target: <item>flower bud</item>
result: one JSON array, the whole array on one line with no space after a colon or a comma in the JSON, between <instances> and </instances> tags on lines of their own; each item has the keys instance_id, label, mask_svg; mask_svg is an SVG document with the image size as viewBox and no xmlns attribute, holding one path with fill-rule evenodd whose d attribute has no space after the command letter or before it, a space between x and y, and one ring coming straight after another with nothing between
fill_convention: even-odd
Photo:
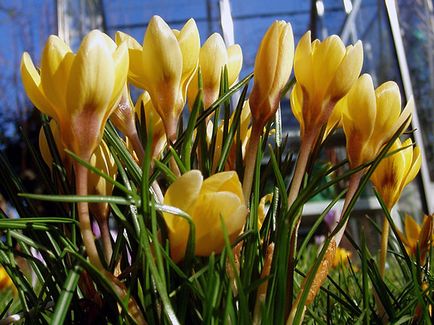
<instances>
[{"instance_id":1,"label":"flower bud","mask_svg":"<svg viewBox=\"0 0 434 325\"><path fill-rule=\"evenodd\" d=\"M239 45L233 45L228 48L227 49L222 38L219 33L213 33L206 41L200 50L199 63L203 80L204 106L206 108L210 107L218 98L220 89L220 81L223 69L226 65L228 73L228 82L230 87L238 77L242 64L242 52ZM188 88L188 100L189 108L192 108L198 92L198 73L197 71L194 77Z\"/></svg>"},{"instance_id":2,"label":"flower bud","mask_svg":"<svg viewBox=\"0 0 434 325\"><path fill-rule=\"evenodd\" d=\"M294 53L294 45L292 29L290 24L283 21L275 21L267 31L262 40L256 57L254 71L254 85L249 98L250 107L252 114L253 122L258 124L257 128L262 129L265 124L274 116L279 104L282 91L289 79L292 68Z\"/></svg>"}]
</instances>

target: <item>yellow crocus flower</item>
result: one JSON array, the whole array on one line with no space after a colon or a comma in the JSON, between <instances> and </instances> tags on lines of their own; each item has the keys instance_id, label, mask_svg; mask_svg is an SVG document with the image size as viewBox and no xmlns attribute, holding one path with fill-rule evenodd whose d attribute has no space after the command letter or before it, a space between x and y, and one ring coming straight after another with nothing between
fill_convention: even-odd
<instances>
[{"instance_id":1,"label":"yellow crocus flower","mask_svg":"<svg viewBox=\"0 0 434 325\"><path fill-rule=\"evenodd\" d=\"M166 144L166 139L164 126L161 118L155 109L153 105L150 97L148 93L144 91L139 97L136 103L135 107L135 111L138 117L139 121L141 120L142 106L144 111L146 127L148 128L152 125L152 150L151 148L152 157L155 158L159 156L163 150Z\"/></svg>"},{"instance_id":2,"label":"yellow crocus flower","mask_svg":"<svg viewBox=\"0 0 434 325\"><path fill-rule=\"evenodd\" d=\"M48 38L43 52L41 65L39 74L27 52L23 54L21 62L21 74L25 90L31 100L40 111L54 118L58 124L61 137L64 145L82 158L88 160L100 142L105 123L120 99L123 88L127 79L128 65L128 54L126 44L122 44L118 47L107 35L97 30L93 30L85 36L76 54L57 36L52 35Z\"/></svg>"},{"instance_id":3,"label":"yellow crocus flower","mask_svg":"<svg viewBox=\"0 0 434 325\"><path fill-rule=\"evenodd\" d=\"M422 226L417 223L414 218L407 214L406 213L404 221L404 233L398 231L398 235L400 239L406 248L407 252L410 256L415 257L418 249L420 253L420 260L422 263L430 247L430 246L434 245L434 237L433 230L434 224L433 215L425 215L423 219Z\"/></svg>"},{"instance_id":4,"label":"yellow crocus flower","mask_svg":"<svg viewBox=\"0 0 434 325\"><path fill-rule=\"evenodd\" d=\"M401 149L401 150L388 157L385 157L379 164L372 175L371 180L377 190L380 194L389 210L391 210L398 200L405 186L415 178L421 167L421 158L419 146L414 148L411 146L412 140L407 138L402 144L398 137L390 149L391 152Z\"/></svg>"},{"instance_id":5,"label":"yellow crocus flower","mask_svg":"<svg viewBox=\"0 0 434 325\"><path fill-rule=\"evenodd\" d=\"M299 122L301 135L303 137L308 130L316 130L317 133L321 127L327 123L336 103L348 92L357 79L361 71L363 60L363 51L361 42L345 47L342 41L338 36L334 35L327 38L322 42L317 39L311 42L311 34L309 30L300 40L295 51L294 64L294 72L297 81L291 93L291 107L294 115Z\"/></svg>"},{"instance_id":6,"label":"yellow crocus flower","mask_svg":"<svg viewBox=\"0 0 434 325\"><path fill-rule=\"evenodd\" d=\"M203 99L205 109L209 107L218 99L220 87L220 80L221 74L225 66L227 67L228 75L228 82L230 87L236 80L241 70L243 57L241 48L238 44L232 45L227 48L220 34L214 33L207 39L200 50L199 65L201 71L203 83L203 91L204 95ZM188 100L189 108L192 109L195 100L198 93L198 72L196 72L194 77L188 87Z\"/></svg>"},{"instance_id":7,"label":"yellow crocus flower","mask_svg":"<svg viewBox=\"0 0 434 325\"><path fill-rule=\"evenodd\" d=\"M269 28L263 38L256 56L254 70L254 83L252 91L249 98L250 107L254 125L258 123L257 130L262 130L265 124L274 116L279 104L282 91L289 79L292 69L294 54L294 44L292 28L290 24L283 21L275 21Z\"/></svg>"},{"instance_id":8,"label":"yellow crocus flower","mask_svg":"<svg viewBox=\"0 0 434 325\"><path fill-rule=\"evenodd\" d=\"M164 204L176 207L188 213L195 225L195 254L199 256L208 256L213 252L220 253L224 247L224 238L221 221L223 221L227 230L231 242L240 234L244 225L248 211L244 199L240 182L236 173L232 171L215 174L204 180L200 170L192 170L179 177L175 182L170 185L164 197ZM186 220L178 216L168 213L162 213L168 229L171 254L172 258L177 262L183 259L189 234L189 226Z\"/></svg>"},{"instance_id":9,"label":"yellow crocus flower","mask_svg":"<svg viewBox=\"0 0 434 325\"><path fill-rule=\"evenodd\" d=\"M15 288L12 280L9 276L5 269L0 265L0 292L4 291L8 289L13 289Z\"/></svg>"},{"instance_id":10,"label":"yellow crocus flower","mask_svg":"<svg viewBox=\"0 0 434 325\"><path fill-rule=\"evenodd\" d=\"M332 268L334 268L342 264L347 264L348 262L348 258L351 258L352 254L351 252L346 249L339 247L337 247L336 250L332 264Z\"/></svg>"},{"instance_id":11,"label":"yellow crocus flower","mask_svg":"<svg viewBox=\"0 0 434 325\"><path fill-rule=\"evenodd\" d=\"M148 25L142 46L131 37L118 31L115 38L118 43L124 41L128 44L130 57L129 80L136 86L148 92L156 110L161 117L165 127L167 138L174 142L176 138L176 129L179 117L185 104L187 88L197 68L199 58L200 44L199 34L195 21L191 18L180 31L172 30L160 16L153 16Z\"/></svg>"},{"instance_id":12,"label":"yellow crocus flower","mask_svg":"<svg viewBox=\"0 0 434 325\"><path fill-rule=\"evenodd\" d=\"M348 94L346 107L343 111L342 120L343 127L346 138L347 153L351 167L354 168L372 160L376 157L382 148L392 137L405 122L409 125L414 106L413 98L409 101L401 114L401 98L399 89L396 83L391 81L384 83L374 90L372 79L369 75L363 74L358 80Z\"/></svg>"}]
</instances>

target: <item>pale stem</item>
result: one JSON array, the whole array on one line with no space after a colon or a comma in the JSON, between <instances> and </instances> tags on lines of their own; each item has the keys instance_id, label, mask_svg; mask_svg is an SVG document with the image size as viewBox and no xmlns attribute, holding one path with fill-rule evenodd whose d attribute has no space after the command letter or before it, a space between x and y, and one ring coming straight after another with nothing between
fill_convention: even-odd
<instances>
[{"instance_id":1,"label":"pale stem","mask_svg":"<svg viewBox=\"0 0 434 325\"><path fill-rule=\"evenodd\" d=\"M244 174L243 181L243 192L246 204L248 207L249 203L250 195L253 181L256 159L259 142L261 134L262 128L258 128L254 123L252 130L250 138L246 149L245 164Z\"/></svg>"},{"instance_id":2,"label":"pale stem","mask_svg":"<svg viewBox=\"0 0 434 325\"><path fill-rule=\"evenodd\" d=\"M315 132L311 133L302 138L301 142L300 151L297 161L288 197L288 207L291 207L298 195L303 179L306 169L309 158L310 153L311 153L315 138Z\"/></svg>"},{"instance_id":3,"label":"pale stem","mask_svg":"<svg viewBox=\"0 0 434 325\"><path fill-rule=\"evenodd\" d=\"M108 220L104 220L98 224L99 228L100 228L102 244L103 244L104 254L107 265L111 264L110 263L113 252L111 240L110 230L109 229Z\"/></svg>"},{"instance_id":4,"label":"pale stem","mask_svg":"<svg viewBox=\"0 0 434 325\"><path fill-rule=\"evenodd\" d=\"M137 132L134 127L134 129L126 135L130 140L133 147L133 149L136 153L140 164L143 164L145 153L143 146L140 140ZM163 195L160 187L157 181L155 180L151 185L155 195L158 202L158 203L162 203L163 201Z\"/></svg>"},{"instance_id":5,"label":"pale stem","mask_svg":"<svg viewBox=\"0 0 434 325\"><path fill-rule=\"evenodd\" d=\"M88 202L78 202L78 212L80 229L87 254L91 264L97 268L106 278L111 280L113 288L122 299L126 299L129 295L124 285L119 281L109 272L105 270L102 264L95 244L94 237L91 226ZM77 195L87 195L88 193L87 186L88 188L88 169L77 162L74 162L74 166L76 181L76 189ZM129 297L128 306L128 312L138 324L147 324L140 309L135 301L132 297Z\"/></svg>"},{"instance_id":6,"label":"pale stem","mask_svg":"<svg viewBox=\"0 0 434 325\"><path fill-rule=\"evenodd\" d=\"M311 133L302 138L301 142L300 151L297 161L288 197L288 208L293 204L297 197L302 183L303 178L305 174L307 165L314 141L315 137L315 133ZM291 235L290 243L288 279L287 295L289 296L287 308L292 305L293 289L293 285L294 267L293 263L295 254L297 247L298 230L301 222L301 217L297 222Z\"/></svg>"},{"instance_id":7,"label":"pale stem","mask_svg":"<svg viewBox=\"0 0 434 325\"><path fill-rule=\"evenodd\" d=\"M92 231L88 202L78 202L78 212L80 229L82 236L84 245L91 264L95 266L99 271L104 271L95 243L94 239L94 235ZM76 189L77 195L88 195L88 169L77 162L74 162L74 166L76 182Z\"/></svg>"},{"instance_id":8,"label":"pale stem","mask_svg":"<svg viewBox=\"0 0 434 325\"><path fill-rule=\"evenodd\" d=\"M388 240L389 234L390 225L386 217L385 216L383 223L381 238L380 254L379 265L379 272L381 277L384 278L385 272L385 267L387 255Z\"/></svg>"},{"instance_id":9,"label":"pale stem","mask_svg":"<svg viewBox=\"0 0 434 325\"><path fill-rule=\"evenodd\" d=\"M348 189L345 198L344 205L342 210L341 215L338 221L339 222L345 213L347 209L349 204L354 196L359 186L360 182L361 179L364 173L364 169L351 175L348 186ZM343 236L349 219L349 217L344 225L338 232L334 237L336 244L338 248Z\"/></svg>"}]
</instances>

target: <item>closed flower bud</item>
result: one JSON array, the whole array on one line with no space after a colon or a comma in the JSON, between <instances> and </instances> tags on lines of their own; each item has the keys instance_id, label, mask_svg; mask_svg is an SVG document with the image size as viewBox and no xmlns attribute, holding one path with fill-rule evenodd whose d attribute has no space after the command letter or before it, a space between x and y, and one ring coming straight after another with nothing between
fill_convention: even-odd
<instances>
[{"instance_id":1,"label":"closed flower bud","mask_svg":"<svg viewBox=\"0 0 434 325\"><path fill-rule=\"evenodd\" d=\"M351 88L356 81L360 74L363 62L363 51L361 42L345 47L342 41L338 36L334 35L327 38L322 42L318 40L311 41L311 35L308 31L301 39L298 44L295 52L294 65L294 71L297 82L291 94L291 107L295 116L300 124L300 128L301 136L305 136L306 130L319 130L322 126L326 124L333 111L335 105Z\"/></svg>"},{"instance_id":2,"label":"closed flower bud","mask_svg":"<svg viewBox=\"0 0 434 325\"><path fill-rule=\"evenodd\" d=\"M36 70L28 53L24 53L21 62L21 73L24 87L30 99L40 111L54 118L58 124L61 137L64 145L82 158L88 159L100 142L105 123L119 101L127 78L128 68L128 55L126 43L118 46L105 34L95 30L85 36L78 51L75 55L64 42L56 36L50 36L43 51L40 73Z\"/></svg>"},{"instance_id":3,"label":"closed flower bud","mask_svg":"<svg viewBox=\"0 0 434 325\"><path fill-rule=\"evenodd\" d=\"M411 139L407 139L402 144L398 137L390 149L390 152L399 151L383 159L376 168L371 177L371 180L383 199L387 207L391 210L398 200L405 186L415 178L421 167L421 158L419 146L414 148L411 145Z\"/></svg>"},{"instance_id":4,"label":"closed flower bud","mask_svg":"<svg viewBox=\"0 0 434 325\"><path fill-rule=\"evenodd\" d=\"M134 85L147 91L150 96L156 110L161 117L165 127L167 137L173 142L176 138L176 129L179 117L185 104L187 88L197 68L200 46L199 34L194 20L190 19L180 31L173 31L160 16L153 16L150 21L144 37L143 47L128 35L118 32L116 36L116 42L126 41L129 47L130 63L129 79Z\"/></svg>"},{"instance_id":5,"label":"closed flower bud","mask_svg":"<svg viewBox=\"0 0 434 325\"><path fill-rule=\"evenodd\" d=\"M279 104L282 91L289 79L292 69L294 53L294 45L292 29L290 24L283 21L275 21L267 31L262 40L256 57L254 69L254 85L249 98L250 108L252 113L253 123L258 125L257 128L262 129L265 124L274 116Z\"/></svg>"},{"instance_id":6,"label":"closed flower bud","mask_svg":"<svg viewBox=\"0 0 434 325\"><path fill-rule=\"evenodd\" d=\"M204 101L204 107L207 108L211 106L218 98L220 89L220 81L223 69L226 65L228 73L228 82L230 87L236 80L240 72L242 65L242 52L239 45L233 45L228 48L227 49L222 38L219 33L213 33L206 41L203 45L200 51L199 62L203 81ZM188 88L188 100L189 108L191 109L198 93L198 73L197 71L194 77Z\"/></svg>"},{"instance_id":7,"label":"closed flower bud","mask_svg":"<svg viewBox=\"0 0 434 325\"><path fill-rule=\"evenodd\" d=\"M176 207L188 213L195 225L195 255L202 256L209 256L212 252L220 253L224 247L224 236L222 228L222 221L225 225L231 243L239 235L245 223L248 210L245 203L240 182L235 172L224 172L215 174L204 181L200 171L192 170L179 177L174 183L169 186L164 198L164 204ZM189 234L189 224L184 218L168 213L163 214L168 229L171 254L172 258L177 262L183 259L185 252Z\"/></svg>"},{"instance_id":8,"label":"closed flower bud","mask_svg":"<svg viewBox=\"0 0 434 325\"><path fill-rule=\"evenodd\" d=\"M113 123L124 135L129 136L136 132L134 108L127 85L125 85L123 90L121 99L110 117L110 118Z\"/></svg>"},{"instance_id":9,"label":"closed flower bud","mask_svg":"<svg viewBox=\"0 0 434 325\"><path fill-rule=\"evenodd\" d=\"M374 90L372 79L369 75L363 74L358 80L348 94L346 100L346 106L342 114L342 122L347 144L347 153L352 169L374 159L383 147L402 126L404 130L409 125L414 107L413 99L412 98L401 113L401 99L398 86L393 82L386 82Z\"/></svg>"}]
</instances>

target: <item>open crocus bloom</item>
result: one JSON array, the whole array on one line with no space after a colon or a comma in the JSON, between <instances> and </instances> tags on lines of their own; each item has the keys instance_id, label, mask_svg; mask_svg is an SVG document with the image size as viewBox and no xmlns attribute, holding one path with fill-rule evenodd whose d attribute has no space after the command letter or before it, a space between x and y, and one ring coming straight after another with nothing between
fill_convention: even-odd
<instances>
[{"instance_id":1,"label":"open crocus bloom","mask_svg":"<svg viewBox=\"0 0 434 325\"><path fill-rule=\"evenodd\" d=\"M318 40L311 41L311 35L309 31L302 37L297 46L294 59L294 71L297 82L291 94L291 107L294 114L300 124L301 137L309 130L319 130L328 120L333 111L335 105L350 89L357 79L361 71L363 60L363 51L361 42L345 47L342 41L338 36L334 35L327 38L322 42Z\"/></svg>"},{"instance_id":2,"label":"open crocus bloom","mask_svg":"<svg viewBox=\"0 0 434 325\"><path fill-rule=\"evenodd\" d=\"M227 48L220 34L214 33L207 39L200 50L199 65L202 75L204 98L204 107L207 108L211 106L218 97L220 89L220 81L223 69L226 65L228 74L228 83L230 87L236 80L241 70L243 57L241 47L237 44L232 45ZM196 72L194 77L188 87L188 100L189 108L192 109L196 97L198 93L198 72Z\"/></svg>"},{"instance_id":3,"label":"open crocus bloom","mask_svg":"<svg viewBox=\"0 0 434 325\"><path fill-rule=\"evenodd\" d=\"M380 194L389 210L396 204L405 186L415 178L421 167L421 158L419 146L414 148L411 146L412 140L407 138L402 144L398 137L392 146L389 151L392 152L399 150L401 150L389 156L384 158L379 164L372 175L371 179L375 187Z\"/></svg>"},{"instance_id":4,"label":"open crocus bloom","mask_svg":"<svg viewBox=\"0 0 434 325\"><path fill-rule=\"evenodd\" d=\"M401 98L399 89L396 83L390 81L384 83L374 90L372 79L369 75L365 74L361 76L347 95L346 106L342 114L342 122L347 144L347 154L350 162L350 166L354 168L372 160L376 157L385 144L389 142L393 136L402 126L404 130L409 124L415 106L412 97L401 113Z\"/></svg>"},{"instance_id":5,"label":"open crocus bloom","mask_svg":"<svg viewBox=\"0 0 434 325\"><path fill-rule=\"evenodd\" d=\"M199 256L208 256L213 252L220 253L224 246L224 238L222 226L222 221L227 230L230 241L234 240L240 233L245 222L248 211L243 196L241 184L236 173L231 171L218 173L204 180L200 170L193 170L184 174L169 186L164 198L164 204L178 208L188 213L195 225L196 236L195 241L195 254ZM171 253L172 258L177 262L183 259L185 252L189 234L189 224L184 218L168 213L163 214L168 229Z\"/></svg>"},{"instance_id":6,"label":"open crocus bloom","mask_svg":"<svg viewBox=\"0 0 434 325\"><path fill-rule=\"evenodd\" d=\"M174 141L176 137L176 129L179 117L185 104L188 85L197 69L199 57L200 45L199 33L194 20L190 19L180 31L172 30L160 16L153 16L147 28L142 46L130 36L121 32L117 32L116 37L118 44L124 41L128 44L130 60L128 79L136 86L147 91L157 112L162 117L168 139Z\"/></svg>"},{"instance_id":7,"label":"open crocus bloom","mask_svg":"<svg viewBox=\"0 0 434 325\"><path fill-rule=\"evenodd\" d=\"M30 99L40 111L54 118L58 125L63 144L82 158L88 160L100 141L105 124L120 99L123 88L127 79L128 67L128 53L126 43L118 47L107 35L97 30L93 30L85 36L76 54L57 36L51 35L48 39L43 52L40 73L36 69L28 53L23 54L21 64L21 73L24 87Z\"/></svg>"}]
</instances>

